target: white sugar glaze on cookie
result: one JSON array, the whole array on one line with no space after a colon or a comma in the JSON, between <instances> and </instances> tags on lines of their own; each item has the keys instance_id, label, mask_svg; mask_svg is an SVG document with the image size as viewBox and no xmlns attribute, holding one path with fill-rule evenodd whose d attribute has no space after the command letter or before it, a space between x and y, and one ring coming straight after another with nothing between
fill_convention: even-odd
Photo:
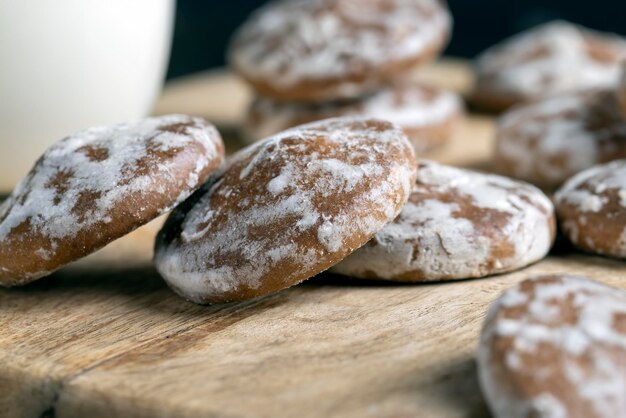
<instances>
[{"instance_id":1,"label":"white sugar glaze on cookie","mask_svg":"<svg viewBox=\"0 0 626 418\"><path fill-rule=\"evenodd\" d=\"M427 86L409 85L401 85L396 87L388 88L358 100L342 103L311 104L285 103L266 98L258 98L250 110L247 126L251 139L261 139L298 124L304 119L308 121L341 116L354 116L371 117L389 121L398 125L404 129L417 129L447 122L461 114L463 110L463 105L460 97L455 92L435 89Z\"/></svg>"},{"instance_id":2,"label":"white sugar glaze on cookie","mask_svg":"<svg viewBox=\"0 0 626 418\"><path fill-rule=\"evenodd\" d=\"M491 48L481 55L477 62L477 70L479 74L479 88L485 88L501 94L506 93L527 99L550 96L556 94L585 89L614 87L619 79L619 61L626 58L626 40L616 35L600 33L563 21L555 21L534 28L513 37ZM599 49L606 49L609 54Z\"/></svg>"},{"instance_id":3,"label":"white sugar glaze on cookie","mask_svg":"<svg viewBox=\"0 0 626 418\"><path fill-rule=\"evenodd\" d=\"M508 290L490 307L482 332L477 356L481 386L495 417L580 417L591 418L623 416L626 409L626 292L582 277L554 275L537 277L527 280Z\"/></svg>"},{"instance_id":4,"label":"white sugar glaze on cookie","mask_svg":"<svg viewBox=\"0 0 626 418\"><path fill-rule=\"evenodd\" d=\"M284 0L273 2L258 10L236 35L231 54L231 59L235 67L255 78L265 79L283 87L293 85L305 79L324 79L330 77L340 77L359 69L383 65L388 61L408 59L421 54L447 32L451 24L449 14L443 10L439 0L397 0L360 2L351 0Z\"/></svg>"},{"instance_id":5,"label":"white sugar glaze on cookie","mask_svg":"<svg viewBox=\"0 0 626 418\"><path fill-rule=\"evenodd\" d=\"M503 173L528 181L547 188L555 188L572 175L597 164L613 159L626 157L626 120L620 116L613 91L602 90L596 91L570 93L549 98L515 108L504 115L498 123L495 161Z\"/></svg>"},{"instance_id":6,"label":"white sugar glaze on cookie","mask_svg":"<svg viewBox=\"0 0 626 418\"><path fill-rule=\"evenodd\" d=\"M149 214L154 217L168 211L191 194L207 177L209 168L216 168L222 160L223 148L219 134L214 127L202 119L179 115L171 115L145 119L141 121L88 129L65 138L48 149L28 175L17 186L11 195L0 207L0 253L7 257L10 245L27 247L34 242L41 242L41 247L33 250L32 257L47 261L62 251L71 253L72 241L82 233L100 237L102 246L115 237L107 237L109 228L117 231L119 222L149 222L141 218ZM36 278L48 274L48 271L12 272L18 277ZM178 161L177 156L187 153L192 145L195 151L194 155ZM115 211L125 205L129 205L129 211L123 215ZM11 277L11 270L0 262L6 274L0 277Z\"/></svg>"},{"instance_id":7,"label":"white sugar glaze on cookie","mask_svg":"<svg viewBox=\"0 0 626 418\"><path fill-rule=\"evenodd\" d=\"M613 189L619 197L619 203L626 211L626 160L619 160L610 163L596 166L582 172L572 178L556 193L555 198L557 202L567 203L573 205L582 212L601 212L604 208L604 204L610 200L607 196L603 196L608 190Z\"/></svg>"},{"instance_id":8,"label":"white sugar glaze on cookie","mask_svg":"<svg viewBox=\"0 0 626 418\"><path fill-rule=\"evenodd\" d=\"M356 277L408 281L421 281L478 277L520 268L544 257L551 247L554 237L554 216L552 203L541 191L527 184L499 176L485 174L443 165L430 161L420 161L417 180L409 200L397 218L376 234L370 242L331 269L335 272Z\"/></svg>"},{"instance_id":9,"label":"white sugar glaze on cookie","mask_svg":"<svg viewBox=\"0 0 626 418\"><path fill-rule=\"evenodd\" d=\"M604 254L620 257L626 257L626 160L618 160L613 162L593 167L580 173L569 180L555 193L555 202L559 209L562 226L565 233L574 243L588 250Z\"/></svg>"},{"instance_id":10,"label":"white sugar glaze on cookie","mask_svg":"<svg viewBox=\"0 0 626 418\"><path fill-rule=\"evenodd\" d=\"M397 214L409 195L415 172L415 161L410 144L400 129L388 123L369 119L336 118L298 127L261 141L235 154L201 193L173 213L158 238L155 257L157 268L174 290L192 301L206 303L249 298L290 286L324 270L364 243Z\"/></svg>"}]
</instances>

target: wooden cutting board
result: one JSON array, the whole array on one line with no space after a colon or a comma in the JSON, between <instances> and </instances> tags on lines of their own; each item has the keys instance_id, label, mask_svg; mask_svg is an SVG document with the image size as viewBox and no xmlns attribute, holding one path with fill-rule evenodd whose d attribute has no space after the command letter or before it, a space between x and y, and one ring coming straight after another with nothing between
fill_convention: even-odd
<instances>
[{"instance_id":1,"label":"wooden cutting board","mask_svg":"<svg viewBox=\"0 0 626 418\"><path fill-rule=\"evenodd\" d=\"M626 288L626 262L580 254L562 244L549 258L523 271L480 280L422 285L363 283L325 273L301 285L264 298L243 303L204 307L185 302L167 289L150 264L152 240L161 221L156 221L84 260L34 284L18 289L0 291L0 417L64 418L85 417L192 417L480 417L489 416L478 386L473 358L480 327L488 304L504 289L536 273L565 272L583 274L611 284ZM245 87L226 72L210 72L170 83L156 109L156 113L180 112L205 116L219 124L227 135L233 133L250 97ZM474 167L487 167L493 136L493 120L474 115L465 122L449 150L430 156L445 162ZM446 60L426 70L418 77L465 92L471 82L471 73L464 62ZM238 147L231 134L227 136L230 151Z\"/></svg>"}]
</instances>

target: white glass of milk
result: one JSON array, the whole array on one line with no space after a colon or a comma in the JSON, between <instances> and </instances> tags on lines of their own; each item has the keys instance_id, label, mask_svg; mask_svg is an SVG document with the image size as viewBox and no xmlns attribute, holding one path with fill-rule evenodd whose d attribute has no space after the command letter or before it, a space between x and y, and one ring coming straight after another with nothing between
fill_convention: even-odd
<instances>
[{"instance_id":1,"label":"white glass of milk","mask_svg":"<svg viewBox=\"0 0 626 418\"><path fill-rule=\"evenodd\" d=\"M11 190L19 179L25 175L38 157L49 145L80 129L141 118L148 114L161 89L170 49L174 12L174 0L0 0L0 194Z\"/></svg>"}]
</instances>

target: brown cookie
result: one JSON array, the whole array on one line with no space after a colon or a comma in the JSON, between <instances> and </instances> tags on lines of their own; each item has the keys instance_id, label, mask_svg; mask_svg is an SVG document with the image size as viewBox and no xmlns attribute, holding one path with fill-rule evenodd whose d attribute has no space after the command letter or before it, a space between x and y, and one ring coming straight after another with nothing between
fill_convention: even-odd
<instances>
[{"instance_id":1,"label":"brown cookie","mask_svg":"<svg viewBox=\"0 0 626 418\"><path fill-rule=\"evenodd\" d=\"M542 259L551 248L555 235L555 223L553 205L543 193L533 186L506 178L443 165L430 161L419 161L417 179L408 202L395 220L386 226L370 241L331 269L334 272L355 277L413 282L474 278L518 269Z\"/></svg>"},{"instance_id":2,"label":"brown cookie","mask_svg":"<svg viewBox=\"0 0 626 418\"><path fill-rule=\"evenodd\" d=\"M482 332L477 356L482 390L495 417L517 418L536 417L598 418L623 417L626 410L626 299L626 292L585 278L560 275L533 277L506 291L490 308Z\"/></svg>"},{"instance_id":3,"label":"brown cookie","mask_svg":"<svg viewBox=\"0 0 626 418\"><path fill-rule=\"evenodd\" d=\"M294 126L328 118L346 116L357 116L379 118L396 124L404 130L418 154L438 148L446 144L451 138L464 112L461 98L455 93L430 87L403 83L353 101L336 102L315 104L277 102L271 99L260 97L253 101L248 111L246 126L246 137L248 142L253 142Z\"/></svg>"},{"instance_id":4,"label":"brown cookie","mask_svg":"<svg viewBox=\"0 0 626 418\"><path fill-rule=\"evenodd\" d=\"M365 243L388 222L395 218L407 200L415 177L416 164L413 151L404 133L391 123L370 119L336 118L298 127L261 141L235 154L202 190L173 212L157 239L155 258L157 268L171 287L182 296L197 303L213 303L248 299L292 286L325 270Z\"/></svg>"},{"instance_id":5,"label":"brown cookie","mask_svg":"<svg viewBox=\"0 0 626 418\"><path fill-rule=\"evenodd\" d=\"M169 210L186 198L207 179L223 160L223 146L220 135L212 125L202 119L179 115L171 115L106 127L92 128L75 134L62 140L48 149L0 208L0 284L6 286L23 284L41 277L67 264L91 253Z\"/></svg>"},{"instance_id":6,"label":"brown cookie","mask_svg":"<svg viewBox=\"0 0 626 418\"><path fill-rule=\"evenodd\" d=\"M518 107L508 112L498 121L494 167L497 172L527 181L546 189L555 189L574 174L598 164L626 157L626 121L621 115L613 89L564 94Z\"/></svg>"},{"instance_id":7,"label":"brown cookie","mask_svg":"<svg viewBox=\"0 0 626 418\"><path fill-rule=\"evenodd\" d=\"M606 164L596 166L580 173L565 183L555 196L555 200L562 230L575 245L589 252L617 257L626 258L626 160L619 160Z\"/></svg>"},{"instance_id":8,"label":"brown cookie","mask_svg":"<svg viewBox=\"0 0 626 418\"><path fill-rule=\"evenodd\" d=\"M471 100L475 105L484 109L499 112L513 105L520 103L574 91L599 88L614 88L619 78L619 62L626 58L626 39L617 35L597 32L563 21L555 21L538 26L511 38L487 50L477 58L476 65L477 81Z\"/></svg>"},{"instance_id":9,"label":"brown cookie","mask_svg":"<svg viewBox=\"0 0 626 418\"><path fill-rule=\"evenodd\" d=\"M356 2L352 0L278 0L270 3L256 12L237 32L230 47L229 60L235 71L252 84L261 95L284 101L297 101L310 102L354 98L373 91L419 64L429 60L441 51L449 38L451 27L451 17L445 5L440 0L368 0Z\"/></svg>"}]
</instances>

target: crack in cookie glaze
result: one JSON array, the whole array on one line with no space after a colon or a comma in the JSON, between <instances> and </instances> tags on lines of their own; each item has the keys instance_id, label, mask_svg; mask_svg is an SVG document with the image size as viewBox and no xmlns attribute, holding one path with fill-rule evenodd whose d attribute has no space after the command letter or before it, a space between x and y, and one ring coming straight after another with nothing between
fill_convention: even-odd
<instances>
[{"instance_id":1,"label":"crack in cookie glaze","mask_svg":"<svg viewBox=\"0 0 626 418\"><path fill-rule=\"evenodd\" d=\"M436 55L444 46L448 39L451 27L451 15L439 0L283 0L272 2L257 11L236 33L230 49L229 58L235 70L254 85L255 89L264 95L282 100L317 101L358 97L381 86L385 81L396 78L397 74Z\"/></svg>"},{"instance_id":2,"label":"crack in cookie glaze","mask_svg":"<svg viewBox=\"0 0 626 418\"><path fill-rule=\"evenodd\" d=\"M369 119L337 118L301 126L259 142L235 154L204 188L173 212L157 239L155 258L157 269L176 292L197 303L214 303L252 298L294 285L326 269L366 242L388 222L397 215L409 196L416 169L413 151L406 137L399 128L387 122Z\"/></svg>"},{"instance_id":3,"label":"crack in cookie glaze","mask_svg":"<svg viewBox=\"0 0 626 418\"><path fill-rule=\"evenodd\" d=\"M402 83L365 97L352 101L324 103L285 103L262 97L253 101L248 111L246 123L247 141L251 143L294 126L332 117L355 116L379 118L397 124L405 131L417 153L428 151L444 144L450 139L460 118L464 112L461 98L454 92L407 83Z\"/></svg>"},{"instance_id":4,"label":"crack in cookie glaze","mask_svg":"<svg viewBox=\"0 0 626 418\"><path fill-rule=\"evenodd\" d=\"M532 100L575 91L600 88L615 88L619 79L619 63L626 58L626 40L620 36L593 31L567 22L555 21L534 28L513 37L489 49L479 56L476 64L478 77L473 99L478 105L495 110L502 110L515 104Z\"/></svg>"},{"instance_id":5,"label":"crack in cookie glaze","mask_svg":"<svg viewBox=\"0 0 626 418\"><path fill-rule=\"evenodd\" d=\"M555 233L553 206L548 198L535 187L503 177L450 167L430 161L419 161L418 177L408 202L395 220L384 228L368 243L331 269L334 272L354 277L403 281L427 281L472 278L518 269L543 258L551 247Z\"/></svg>"},{"instance_id":6,"label":"crack in cookie glaze","mask_svg":"<svg viewBox=\"0 0 626 418\"><path fill-rule=\"evenodd\" d=\"M171 115L105 127L91 128L63 139L48 149L0 208L0 283L4 285L21 284L46 275L68 263L89 254L171 209L198 188L223 161L223 146L219 134L212 125L202 119L179 115Z\"/></svg>"},{"instance_id":7,"label":"crack in cookie glaze","mask_svg":"<svg viewBox=\"0 0 626 418\"><path fill-rule=\"evenodd\" d=\"M563 231L575 245L590 252L622 258L626 258L626 160L619 160L613 162L593 167L580 173L569 180L556 192L555 199L558 213Z\"/></svg>"},{"instance_id":8,"label":"crack in cookie glaze","mask_svg":"<svg viewBox=\"0 0 626 418\"><path fill-rule=\"evenodd\" d=\"M482 331L477 355L480 381L485 396L495 417L550 417L593 418L623 416L626 409L626 298L626 292L582 277L556 275L535 277L524 281L507 291L491 305Z\"/></svg>"},{"instance_id":9,"label":"crack in cookie glaze","mask_svg":"<svg viewBox=\"0 0 626 418\"><path fill-rule=\"evenodd\" d=\"M554 189L574 174L600 163L626 157L626 119L622 117L613 91L603 90L567 94L524 105L508 112L498 122L496 145L494 160L495 167L498 172L530 182L546 189Z\"/></svg>"}]
</instances>

